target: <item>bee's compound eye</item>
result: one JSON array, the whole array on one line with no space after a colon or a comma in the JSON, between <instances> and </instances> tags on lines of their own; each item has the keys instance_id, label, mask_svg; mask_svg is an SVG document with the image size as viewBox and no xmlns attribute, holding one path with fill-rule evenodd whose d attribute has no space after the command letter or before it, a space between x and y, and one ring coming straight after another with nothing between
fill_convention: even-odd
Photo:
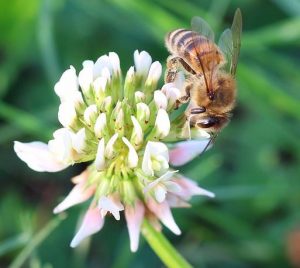
<instances>
[{"instance_id":1,"label":"bee's compound eye","mask_svg":"<svg viewBox=\"0 0 300 268\"><path fill-rule=\"evenodd\" d=\"M219 123L221 121L216 117L210 117L205 119L204 119L197 122L196 125L201 128L209 128Z\"/></svg>"}]
</instances>

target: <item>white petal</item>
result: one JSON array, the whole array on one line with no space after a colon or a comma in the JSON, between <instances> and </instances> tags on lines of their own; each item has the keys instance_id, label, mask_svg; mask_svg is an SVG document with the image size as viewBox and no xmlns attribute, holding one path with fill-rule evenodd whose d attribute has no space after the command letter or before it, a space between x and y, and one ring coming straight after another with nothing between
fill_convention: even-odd
<instances>
[{"instance_id":1,"label":"white petal","mask_svg":"<svg viewBox=\"0 0 300 268\"><path fill-rule=\"evenodd\" d=\"M87 212L84 217L82 224L79 230L73 239L70 245L71 247L75 247L78 246L81 241L85 238L101 230L104 224L104 219L101 217L100 212L98 208L89 208Z\"/></svg>"},{"instance_id":2,"label":"white petal","mask_svg":"<svg viewBox=\"0 0 300 268\"><path fill-rule=\"evenodd\" d=\"M119 56L114 52L110 52L109 55L110 62L112 67L113 72L116 74L120 73L120 63Z\"/></svg>"},{"instance_id":3,"label":"white petal","mask_svg":"<svg viewBox=\"0 0 300 268\"><path fill-rule=\"evenodd\" d=\"M168 149L167 147L164 143L158 142L153 142L149 141L146 146L142 163L142 169L146 175L151 176L155 175L154 174L154 171L152 165L152 157L162 156L166 161L167 163L169 159L168 153Z\"/></svg>"},{"instance_id":4,"label":"white petal","mask_svg":"<svg viewBox=\"0 0 300 268\"><path fill-rule=\"evenodd\" d=\"M107 78L103 77L99 77L93 82L93 86L95 94L95 95L98 101L101 101L104 96L107 83Z\"/></svg>"},{"instance_id":5,"label":"white petal","mask_svg":"<svg viewBox=\"0 0 300 268\"><path fill-rule=\"evenodd\" d=\"M143 141L143 131L141 126L137 120L134 116L131 116L132 124L133 122L132 138L135 143L135 145L138 145L142 143Z\"/></svg>"},{"instance_id":6,"label":"white petal","mask_svg":"<svg viewBox=\"0 0 300 268\"><path fill-rule=\"evenodd\" d=\"M152 211L165 226L171 230L174 234L179 235L181 234L181 232L179 228L175 222L173 217L169 206L166 201L162 202L163 203L158 203L154 200L153 199L149 199L147 202L147 204L148 208Z\"/></svg>"},{"instance_id":7,"label":"white petal","mask_svg":"<svg viewBox=\"0 0 300 268\"><path fill-rule=\"evenodd\" d=\"M127 222L127 226L129 234L130 240L130 247L132 252L136 252L138 248L139 241L139 237L141 226L144 216L144 210L145 212L144 206L140 200L135 203L135 207L127 206L125 208L125 217Z\"/></svg>"},{"instance_id":8,"label":"white petal","mask_svg":"<svg viewBox=\"0 0 300 268\"><path fill-rule=\"evenodd\" d=\"M132 65L128 70L126 74L125 81L124 85L126 85L123 87L127 89L125 90L131 89L133 85L132 83L133 83L135 75L134 68Z\"/></svg>"},{"instance_id":9,"label":"white petal","mask_svg":"<svg viewBox=\"0 0 300 268\"><path fill-rule=\"evenodd\" d=\"M106 79L108 82L108 84L111 80L111 76L110 69L108 67L104 67L101 71L101 76L105 78L106 78Z\"/></svg>"},{"instance_id":10,"label":"white petal","mask_svg":"<svg viewBox=\"0 0 300 268\"><path fill-rule=\"evenodd\" d=\"M84 112L84 120L88 125L92 125L92 124L96 119L98 114L97 107L94 103L93 105L88 106Z\"/></svg>"},{"instance_id":11,"label":"white petal","mask_svg":"<svg viewBox=\"0 0 300 268\"><path fill-rule=\"evenodd\" d=\"M105 142L103 137L99 142L96 156L95 163L96 169L99 171L104 169L105 167L105 158L104 154L105 150Z\"/></svg>"},{"instance_id":12,"label":"white petal","mask_svg":"<svg viewBox=\"0 0 300 268\"><path fill-rule=\"evenodd\" d=\"M77 117L75 108L74 103L73 103L69 101L64 101L66 102L61 103L59 107L58 115L58 119L61 124L65 127L69 127L73 125Z\"/></svg>"},{"instance_id":13,"label":"white petal","mask_svg":"<svg viewBox=\"0 0 300 268\"><path fill-rule=\"evenodd\" d=\"M160 184L161 185L158 185L156 186L154 191L155 195L155 200L156 198L157 202L161 203L165 200L167 192L165 187L164 186Z\"/></svg>"},{"instance_id":14,"label":"white petal","mask_svg":"<svg viewBox=\"0 0 300 268\"><path fill-rule=\"evenodd\" d=\"M146 101L145 100L145 94L144 93L140 91L136 91L135 94L135 102L137 103Z\"/></svg>"},{"instance_id":15,"label":"white petal","mask_svg":"<svg viewBox=\"0 0 300 268\"><path fill-rule=\"evenodd\" d=\"M94 191L94 187L91 187L87 188L85 182L83 182L74 186L70 193L68 195L59 205L54 208L53 212L56 214L61 212L73 206L83 202L87 200L93 195Z\"/></svg>"},{"instance_id":16,"label":"white petal","mask_svg":"<svg viewBox=\"0 0 300 268\"><path fill-rule=\"evenodd\" d=\"M82 94L80 91L75 91L77 92L73 92L69 94L68 93L67 100L64 101L68 101L70 102L74 104L72 105L76 108L75 109L81 110L85 105Z\"/></svg>"},{"instance_id":17,"label":"white petal","mask_svg":"<svg viewBox=\"0 0 300 268\"><path fill-rule=\"evenodd\" d=\"M137 166L138 162L138 156L136 151L132 145L127 138L123 137L122 138L123 142L126 144L129 150L128 157L128 166L131 168L133 168Z\"/></svg>"},{"instance_id":18,"label":"white petal","mask_svg":"<svg viewBox=\"0 0 300 268\"><path fill-rule=\"evenodd\" d=\"M118 138L118 133L115 133L110 139L107 144L105 150L105 156L109 159L111 159L113 157L114 153L114 145L116 141Z\"/></svg>"},{"instance_id":19,"label":"white petal","mask_svg":"<svg viewBox=\"0 0 300 268\"><path fill-rule=\"evenodd\" d=\"M164 138L165 137L169 134L170 128L170 122L168 114L164 109L159 109L158 112L155 123L155 127L157 128L158 135L160 138Z\"/></svg>"},{"instance_id":20,"label":"white petal","mask_svg":"<svg viewBox=\"0 0 300 268\"><path fill-rule=\"evenodd\" d=\"M167 108L168 102L166 95L161 91L160 90L156 90L155 92L154 90L154 100L157 108L160 109L160 108L165 109Z\"/></svg>"},{"instance_id":21,"label":"white petal","mask_svg":"<svg viewBox=\"0 0 300 268\"><path fill-rule=\"evenodd\" d=\"M72 147L79 153L83 153L85 148L86 148L86 135L85 128L81 128L72 138Z\"/></svg>"},{"instance_id":22,"label":"white petal","mask_svg":"<svg viewBox=\"0 0 300 268\"><path fill-rule=\"evenodd\" d=\"M102 73L103 69L106 68L110 71L111 69L111 65L109 57L106 55L102 55L104 56L99 57L95 63L93 71L93 75L94 79L98 77L103 74Z\"/></svg>"},{"instance_id":23,"label":"white petal","mask_svg":"<svg viewBox=\"0 0 300 268\"><path fill-rule=\"evenodd\" d=\"M152 63L149 71L148 77L146 83L152 83L152 82L156 83L159 79L162 73L162 67L160 63L161 62L155 61L156 62Z\"/></svg>"},{"instance_id":24,"label":"white petal","mask_svg":"<svg viewBox=\"0 0 300 268\"><path fill-rule=\"evenodd\" d=\"M137 75L141 75L145 77L148 73L152 60L151 56L147 53L148 52L142 51L140 54L138 50L137 49L134 53L134 61Z\"/></svg>"},{"instance_id":25,"label":"white petal","mask_svg":"<svg viewBox=\"0 0 300 268\"><path fill-rule=\"evenodd\" d=\"M105 128L107 124L106 115L106 113L101 113L96 120L94 127L94 132L97 137L98 138L99 138L103 137L103 133Z\"/></svg>"},{"instance_id":26,"label":"white petal","mask_svg":"<svg viewBox=\"0 0 300 268\"><path fill-rule=\"evenodd\" d=\"M39 172L56 172L64 169L70 165L59 161L52 152L50 152L47 144L40 142L20 143L22 142L14 141L14 149L18 157L28 165L32 169Z\"/></svg>"},{"instance_id":27,"label":"white petal","mask_svg":"<svg viewBox=\"0 0 300 268\"><path fill-rule=\"evenodd\" d=\"M110 212L114 217L116 220L120 220L120 214L119 212L124 210L124 207L119 200L119 198L113 197L112 196L108 197L103 196L99 199L98 206L101 210L102 210Z\"/></svg>"},{"instance_id":28,"label":"white petal","mask_svg":"<svg viewBox=\"0 0 300 268\"><path fill-rule=\"evenodd\" d=\"M105 112L109 111L111 107L112 103L112 98L111 96L107 96L107 98L106 96L102 103L102 106L100 107L103 107Z\"/></svg>"},{"instance_id":29,"label":"white petal","mask_svg":"<svg viewBox=\"0 0 300 268\"><path fill-rule=\"evenodd\" d=\"M115 124L115 128L119 130L123 128L124 124L124 112L122 108L120 108L118 112L117 112Z\"/></svg>"},{"instance_id":30,"label":"white petal","mask_svg":"<svg viewBox=\"0 0 300 268\"><path fill-rule=\"evenodd\" d=\"M136 116L138 121L140 122L144 122L145 123L149 121L150 115L150 110L148 106L144 103L140 102L141 103L137 103L137 116Z\"/></svg>"},{"instance_id":31,"label":"white petal","mask_svg":"<svg viewBox=\"0 0 300 268\"><path fill-rule=\"evenodd\" d=\"M56 94L60 97L61 101L63 101L67 100L69 95L74 92L77 92L78 90L78 81L75 68L73 66L69 66L71 67L65 71L62 75L60 79L56 84L54 88Z\"/></svg>"},{"instance_id":32,"label":"white petal","mask_svg":"<svg viewBox=\"0 0 300 268\"><path fill-rule=\"evenodd\" d=\"M168 103L169 107L174 105L177 99L180 98L181 94L180 90L174 87L173 84L174 83L168 83L164 85L161 90L166 96L168 100Z\"/></svg>"},{"instance_id":33,"label":"white petal","mask_svg":"<svg viewBox=\"0 0 300 268\"><path fill-rule=\"evenodd\" d=\"M155 187L160 183L164 183L163 184L167 181L170 180L177 171L167 171L167 172L147 185L144 189L144 193L148 192L149 191Z\"/></svg>"},{"instance_id":34,"label":"white petal","mask_svg":"<svg viewBox=\"0 0 300 268\"><path fill-rule=\"evenodd\" d=\"M69 164L74 162L74 158L73 160L74 154L72 145L72 141L74 133L73 133L69 130L65 128L62 128L57 130L53 133L54 139L49 141L48 144L49 151L53 153L58 160L65 163L69 163Z\"/></svg>"},{"instance_id":35,"label":"white petal","mask_svg":"<svg viewBox=\"0 0 300 268\"><path fill-rule=\"evenodd\" d=\"M208 140L192 140L180 142L176 143L174 148L169 150L170 162L171 165L176 166L180 166L185 164L192 160L203 152L207 145L210 141L210 139L206 139Z\"/></svg>"},{"instance_id":36,"label":"white petal","mask_svg":"<svg viewBox=\"0 0 300 268\"><path fill-rule=\"evenodd\" d=\"M94 65L93 61L84 61L83 64L83 68L80 72L78 78L79 84L83 91L84 92L88 91L93 81L93 71Z\"/></svg>"}]
</instances>

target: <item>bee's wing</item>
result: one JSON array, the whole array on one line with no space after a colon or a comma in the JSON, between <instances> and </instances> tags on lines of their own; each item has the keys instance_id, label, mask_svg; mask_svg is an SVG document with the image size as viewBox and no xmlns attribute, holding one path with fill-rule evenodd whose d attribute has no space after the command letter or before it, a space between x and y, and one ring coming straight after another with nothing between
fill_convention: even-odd
<instances>
[{"instance_id":1,"label":"bee's wing","mask_svg":"<svg viewBox=\"0 0 300 268\"><path fill-rule=\"evenodd\" d=\"M230 29L226 29L221 35L219 39L218 46L221 50L226 60L226 64L223 66L221 67L223 68L229 71L230 71L230 67L232 63L233 53L233 46L232 37L232 33Z\"/></svg>"},{"instance_id":2,"label":"bee's wing","mask_svg":"<svg viewBox=\"0 0 300 268\"><path fill-rule=\"evenodd\" d=\"M234 76L236 72L237 65L238 59L240 52L241 43L242 25L242 17L241 10L239 9L237 9L234 16L233 23L231 28L233 45L233 51L232 62L230 70L231 74Z\"/></svg>"},{"instance_id":3,"label":"bee's wing","mask_svg":"<svg viewBox=\"0 0 300 268\"><path fill-rule=\"evenodd\" d=\"M208 23L203 19L199 17L193 17L191 21L192 30L204 36L213 42L215 37L215 35L213 31L210 27Z\"/></svg>"},{"instance_id":4,"label":"bee's wing","mask_svg":"<svg viewBox=\"0 0 300 268\"><path fill-rule=\"evenodd\" d=\"M236 72L241 43L242 25L242 15L240 9L237 9L235 13L231 29L227 29L221 34L218 45L224 54L226 58L227 62L225 66L225 68L229 70L232 75L235 76Z\"/></svg>"},{"instance_id":5,"label":"bee's wing","mask_svg":"<svg viewBox=\"0 0 300 268\"><path fill-rule=\"evenodd\" d=\"M212 81L213 72L217 65L218 64L216 60L212 59L211 60L209 68L205 67L205 62L203 62L203 57L206 57L207 52L211 50L214 43L214 32L206 21L200 17L193 17L191 21L192 35L194 47L199 64L201 68L205 83L208 96L213 96ZM210 72L207 72L207 69L210 69Z\"/></svg>"},{"instance_id":6,"label":"bee's wing","mask_svg":"<svg viewBox=\"0 0 300 268\"><path fill-rule=\"evenodd\" d=\"M180 166L185 164L192 160L204 152L212 146L212 140L213 139L209 138L208 139L198 140L191 140L179 142L171 149L169 151L169 160L171 165L176 166Z\"/></svg>"}]
</instances>

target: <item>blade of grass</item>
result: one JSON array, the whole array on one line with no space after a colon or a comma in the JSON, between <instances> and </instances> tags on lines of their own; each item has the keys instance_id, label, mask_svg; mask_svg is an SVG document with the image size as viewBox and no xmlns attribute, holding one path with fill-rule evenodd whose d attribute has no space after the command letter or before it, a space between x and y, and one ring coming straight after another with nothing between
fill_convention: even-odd
<instances>
[{"instance_id":1,"label":"blade of grass","mask_svg":"<svg viewBox=\"0 0 300 268\"><path fill-rule=\"evenodd\" d=\"M253 237L257 235L256 231L251 225L246 222L245 222L231 214L225 211L218 208L217 209L211 208L207 206L201 206L201 208L192 210L192 213L210 222L214 225L218 227L228 233L234 237L244 238L247 237Z\"/></svg>"},{"instance_id":2,"label":"blade of grass","mask_svg":"<svg viewBox=\"0 0 300 268\"><path fill-rule=\"evenodd\" d=\"M293 16L299 16L300 14L300 4L299 0L291 0L287 1L277 0L272 0L275 4L288 14L292 15Z\"/></svg>"},{"instance_id":3,"label":"blade of grass","mask_svg":"<svg viewBox=\"0 0 300 268\"><path fill-rule=\"evenodd\" d=\"M215 193L216 197L215 196L216 200L224 201L227 200L233 200L237 199L240 200L245 199L252 198L261 194L266 191L265 187L262 185L239 185L237 186L229 186L216 188L211 189L211 191Z\"/></svg>"},{"instance_id":4,"label":"blade of grass","mask_svg":"<svg viewBox=\"0 0 300 268\"><path fill-rule=\"evenodd\" d=\"M245 33L242 37L242 51L246 50L251 51L255 48L259 48L265 46L273 45L282 46L289 44L300 44L300 31L298 30L300 27L300 17L290 19L261 28L261 29Z\"/></svg>"},{"instance_id":5,"label":"blade of grass","mask_svg":"<svg viewBox=\"0 0 300 268\"><path fill-rule=\"evenodd\" d=\"M255 68L251 68L241 63L238 69L238 76L239 80L243 81L253 93L258 95L262 98L268 103L274 107L296 118L296 119L300 119L299 106L300 108L300 101L297 100L291 97L283 90L275 85L269 80L265 77L257 70Z\"/></svg>"},{"instance_id":6,"label":"blade of grass","mask_svg":"<svg viewBox=\"0 0 300 268\"><path fill-rule=\"evenodd\" d=\"M168 0L162 1L156 0L157 4L175 13L179 14L185 19L184 24L191 26L190 25L190 21L192 16L198 16L202 17L209 22L212 22L214 19L209 12L204 11L199 4L195 4L191 2L183 1L178 1L175 5L173 0ZM183 27L183 26L184 25L180 26Z\"/></svg>"},{"instance_id":7,"label":"blade of grass","mask_svg":"<svg viewBox=\"0 0 300 268\"><path fill-rule=\"evenodd\" d=\"M124 0L113 0L109 2L111 2L127 11L134 12L138 14L143 18L144 22L150 30L157 41L162 43L165 33L177 27L182 27L183 24L181 20L172 15L157 5L153 5L151 2L143 0L138 1ZM155 14L155 16L152 15Z\"/></svg>"},{"instance_id":8,"label":"blade of grass","mask_svg":"<svg viewBox=\"0 0 300 268\"><path fill-rule=\"evenodd\" d=\"M46 226L37 233L27 245L20 253L11 264L8 268L17 268L22 267L22 266L26 260L39 245L54 231L65 218L64 216L59 216L61 217L56 217L51 220Z\"/></svg>"},{"instance_id":9,"label":"blade of grass","mask_svg":"<svg viewBox=\"0 0 300 268\"><path fill-rule=\"evenodd\" d=\"M222 19L223 19L226 12L231 1L229 0L217 1L219 0L212 0L211 2L209 15L210 13L213 18L214 18L214 22L210 24L215 31L216 32L218 31L222 23Z\"/></svg>"},{"instance_id":10,"label":"blade of grass","mask_svg":"<svg viewBox=\"0 0 300 268\"><path fill-rule=\"evenodd\" d=\"M0 245L0 256L2 256L23 246L27 244L29 240L30 236L29 237L28 233L22 233L15 236L13 237L1 242Z\"/></svg>"},{"instance_id":11,"label":"blade of grass","mask_svg":"<svg viewBox=\"0 0 300 268\"><path fill-rule=\"evenodd\" d=\"M44 139L48 139L51 137L52 133L51 126L46 124L36 117L8 104L5 103L0 101L0 118L1 118L5 120L9 123L14 125L19 128L26 133Z\"/></svg>"},{"instance_id":12,"label":"blade of grass","mask_svg":"<svg viewBox=\"0 0 300 268\"><path fill-rule=\"evenodd\" d=\"M294 91L292 92L300 97L300 93L298 88L300 83L300 79L298 67L290 58L281 54L275 52L269 49L265 49L260 53L253 53L252 58L261 65L264 70L270 70L276 72L275 75L278 79L278 81L282 81L281 85L286 85L288 92ZM289 85L293 87L291 89Z\"/></svg>"},{"instance_id":13,"label":"blade of grass","mask_svg":"<svg viewBox=\"0 0 300 268\"><path fill-rule=\"evenodd\" d=\"M37 31L38 41L41 51L44 65L49 81L51 85L55 83L59 77L60 71L55 45L53 34L53 11L51 8L51 0L43 0L41 5Z\"/></svg>"}]
</instances>

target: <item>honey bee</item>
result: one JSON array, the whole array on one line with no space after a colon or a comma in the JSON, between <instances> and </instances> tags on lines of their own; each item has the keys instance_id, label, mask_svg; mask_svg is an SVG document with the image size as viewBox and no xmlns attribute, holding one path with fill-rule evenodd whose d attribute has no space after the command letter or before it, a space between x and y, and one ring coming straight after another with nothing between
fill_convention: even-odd
<instances>
[{"instance_id":1,"label":"honey bee","mask_svg":"<svg viewBox=\"0 0 300 268\"><path fill-rule=\"evenodd\" d=\"M186 116L190 121L190 128L194 127L202 129L215 136L229 121L231 112L235 105L236 93L236 85L235 76L241 43L242 21L241 9L237 9L235 13L231 28L226 30L221 34L218 45L214 42L214 34L207 22L199 17L194 17L191 22L193 30L179 29L169 32L165 38L165 43L167 48L171 55L167 58L167 69L165 79L166 83L174 82L180 73L184 73L184 85L182 91L182 95L177 101L177 108L183 103L189 102L186 112Z\"/></svg>"}]
</instances>

